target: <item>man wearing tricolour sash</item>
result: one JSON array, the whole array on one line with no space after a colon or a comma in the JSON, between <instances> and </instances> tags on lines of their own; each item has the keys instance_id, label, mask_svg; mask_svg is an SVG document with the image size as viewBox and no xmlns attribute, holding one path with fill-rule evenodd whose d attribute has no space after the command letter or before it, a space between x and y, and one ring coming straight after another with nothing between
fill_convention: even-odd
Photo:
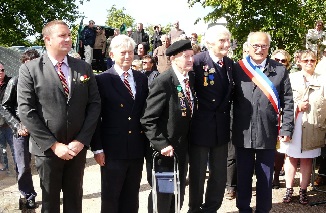
<instances>
[{"instance_id":1,"label":"man wearing tricolour sash","mask_svg":"<svg viewBox=\"0 0 326 213\"><path fill-rule=\"evenodd\" d=\"M256 189L256 212L269 212L272 207L272 188L274 157L276 146L277 138L284 141L290 141L293 129L293 100L291 87L288 74L284 66L267 57L271 39L267 33L261 32L249 33L248 39L249 55L235 65L233 76L234 84L234 99L233 142L236 146L237 156L238 179L237 192L237 206L240 212L252 212L250 205L252 194L252 178L254 170L257 178ZM281 124L279 120L281 110L283 114Z\"/></svg>"}]
</instances>

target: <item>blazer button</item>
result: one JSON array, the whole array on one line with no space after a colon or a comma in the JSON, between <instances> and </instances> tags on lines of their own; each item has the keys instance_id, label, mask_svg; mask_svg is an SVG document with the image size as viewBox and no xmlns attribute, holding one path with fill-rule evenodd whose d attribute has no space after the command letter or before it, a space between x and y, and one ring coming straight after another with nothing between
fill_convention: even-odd
<instances>
[{"instance_id":1,"label":"blazer button","mask_svg":"<svg viewBox=\"0 0 326 213\"><path fill-rule=\"evenodd\" d=\"M212 99L212 102L215 102L215 99Z\"/></svg>"},{"instance_id":2,"label":"blazer button","mask_svg":"<svg viewBox=\"0 0 326 213\"><path fill-rule=\"evenodd\" d=\"M130 134L133 132L131 131L127 132Z\"/></svg>"},{"instance_id":3,"label":"blazer button","mask_svg":"<svg viewBox=\"0 0 326 213\"><path fill-rule=\"evenodd\" d=\"M123 108L125 106L122 104L120 104L120 107Z\"/></svg>"},{"instance_id":4,"label":"blazer button","mask_svg":"<svg viewBox=\"0 0 326 213\"><path fill-rule=\"evenodd\" d=\"M141 135L143 132L144 131L140 131Z\"/></svg>"}]
</instances>

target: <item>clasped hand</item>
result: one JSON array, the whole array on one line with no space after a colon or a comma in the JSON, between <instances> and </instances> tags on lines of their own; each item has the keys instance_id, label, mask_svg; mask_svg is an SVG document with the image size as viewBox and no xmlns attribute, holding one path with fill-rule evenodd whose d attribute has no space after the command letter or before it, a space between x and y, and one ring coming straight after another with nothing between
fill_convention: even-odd
<instances>
[{"instance_id":1,"label":"clasped hand","mask_svg":"<svg viewBox=\"0 0 326 213\"><path fill-rule=\"evenodd\" d=\"M60 158L64 160L70 160L78 154L84 147L84 145L80 142L76 140L71 141L68 145L58 142L58 141L54 143L51 147L51 148L56 155Z\"/></svg>"}]
</instances>

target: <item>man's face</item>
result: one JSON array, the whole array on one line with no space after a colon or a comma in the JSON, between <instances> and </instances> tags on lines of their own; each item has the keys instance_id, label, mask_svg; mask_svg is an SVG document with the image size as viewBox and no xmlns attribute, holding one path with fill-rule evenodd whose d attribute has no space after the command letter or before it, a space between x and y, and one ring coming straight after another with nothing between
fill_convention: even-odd
<instances>
[{"instance_id":1,"label":"man's face","mask_svg":"<svg viewBox=\"0 0 326 213\"><path fill-rule=\"evenodd\" d=\"M95 22L90 21L89 23L89 27L92 28L94 27L95 23Z\"/></svg>"},{"instance_id":2,"label":"man's face","mask_svg":"<svg viewBox=\"0 0 326 213\"><path fill-rule=\"evenodd\" d=\"M248 46L249 48L249 54L253 61L258 64L262 63L264 61L268 54L269 48L269 40L267 35L266 34L261 32L256 32L258 33L253 34L250 38Z\"/></svg>"},{"instance_id":3,"label":"man's face","mask_svg":"<svg viewBox=\"0 0 326 213\"><path fill-rule=\"evenodd\" d=\"M186 50L182 52L177 54L176 56L172 56L174 57L174 61L177 66L180 70L188 72L192 70L193 68L194 57L193 59L194 54L193 50Z\"/></svg>"},{"instance_id":4,"label":"man's face","mask_svg":"<svg viewBox=\"0 0 326 213\"><path fill-rule=\"evenodd\" d=\"M131 66L134 56L134 51L131 45L128 47L121 47L110 52L110 56L115 62L115 63L125 71L129 69Z\"/></svg>"},{"instance_id":5,"label":"man's face","mask_svg":"<svg viewBox=\"0 0 326 213\"><path fill-rule=\"evenodd\" d=\"M317 23L316 26L316 30L318 31L322 31L323 29L323 24L321 23Z\"/></svg>"},{"instance_id":6,"label":"man's face","mask_svg":"<svg viewBox=\"0 0 326 213\"><path fill-rule=\"evenodd\" d=\"M59 53L61 53L65 55L71 50L72 45L71 34L69 29L66 25L58 24L53 26L51 31L51 35L45 36L45 42L47 46L46 47L49 52L52 52L56 54Z\"/></svg>"},{"instance_id":7,"label":"man's face","mask_svg":"<svg viewBox=\"0 0 326 213\"><path fill-rule=\"evenodd\" d=\"M5 75L5 71L4 67L0 62L0 81L1 83L4 79Z\"/></svg>"},{"instance_id":8,"label":"man's face","mask_svg":"<svg viewBox=\"0 0 326 213\"><path fill-rule=\"evenodd\" d=\"M220 33L222 34L217 35L215 43L211 43L210 45L212 46L212 51L213 51L215 56L219 58L221 58L227 55L228 51L230 47L230 38L229 34L225 33Z\"/></svg>"},{"instance_id":9,"label":"man's face","mask_svg":"<svg viewBox=\"0 0 326 213\"><path fill-rule=\"evenodd\" d=\"M177 21L174 23L174 27L178 29L179 27L179 21Z\"/></svg>"},{"instance_id":10,"label":"man's face","mask_svg":"<svg viewBox=\"0 0 326 213\"><path fill-rule=\"evenodd\" d=\"M150 58L146 58L142 60L143 70L147 71L151 71L153 66L153 63L152 63Z\"/></svg>"},{"instance_id":11,"label":"man's face","mask_svg":"<svg viewBox=\"0 0 326 213\"><path fill-rule=\"evenodd\" d=\"M138 25L137 23L137 31L141 31L143 28L143 24L139 23Z\"/></svg>"}]
</instances>

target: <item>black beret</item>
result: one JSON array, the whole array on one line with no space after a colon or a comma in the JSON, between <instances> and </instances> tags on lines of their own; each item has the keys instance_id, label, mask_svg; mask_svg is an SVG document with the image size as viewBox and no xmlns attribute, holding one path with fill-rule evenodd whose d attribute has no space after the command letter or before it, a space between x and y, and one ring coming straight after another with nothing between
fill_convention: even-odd
<instances>
[{"instance_id":1,"label":"black beret","mask_svg":"<svg viewBox=\"0 0 326 213\"><path fill-rule=\"evenodd\" d=\"M175 42L168 47L166 51L166 55L169 56L177 55L177 54L186 50L192 50L192 48L191 41L189 40L182 39L184 40L179 40Z\"/></svg>"}]
</instances>

